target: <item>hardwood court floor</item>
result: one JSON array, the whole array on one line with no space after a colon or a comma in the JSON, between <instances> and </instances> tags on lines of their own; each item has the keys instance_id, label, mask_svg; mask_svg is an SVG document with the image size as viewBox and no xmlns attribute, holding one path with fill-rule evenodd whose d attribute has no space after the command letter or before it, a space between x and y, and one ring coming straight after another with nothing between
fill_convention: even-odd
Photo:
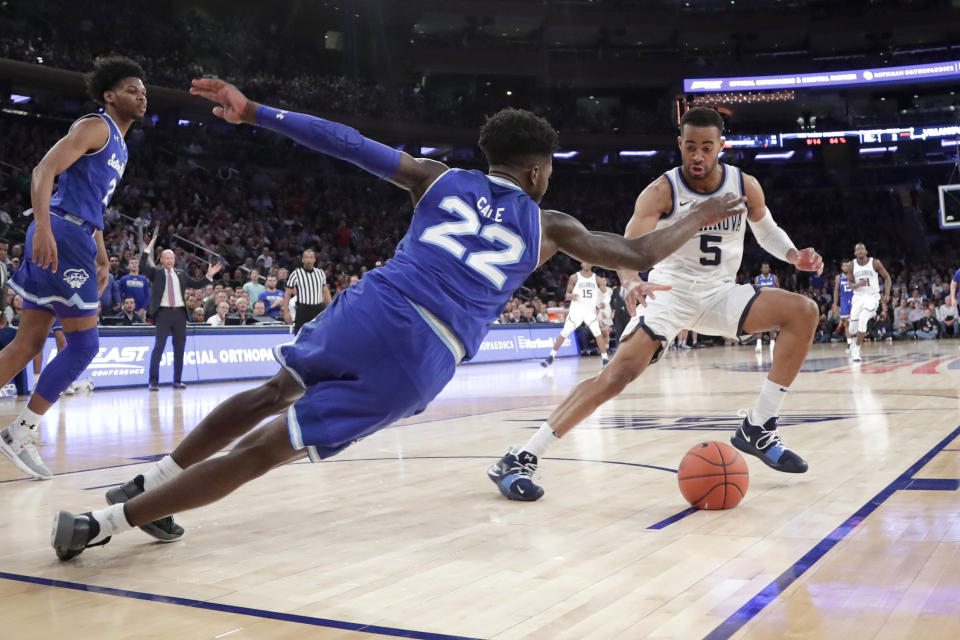
<instances>
[{"instance_id":1,"label":"hardwood court floor","mask_svg":"<svg viewBox=\"0 0 960 640\"><path fill-rule=\"evenodd\" d=\"M357 639L395 637L419 638L570 639L708 638L951 639L960 636L960 353L957 341L866 346L864 364L850 368L842 345L815 346L785 405L781 423L785 441L810 461L807 475L778 474L751 458L751 484L743 504L727 512L689 512L679 493L674 472L684 452L699 440L728 440L738 410L752 405L771 357L746 347L673 352L554 447L541 465L546 497L532 504L505 501L484 474L510 443L522 443L577 380L598 372L597 358L559 360L548 376L537 362L462 366L453 382L424 414L370 437L324 464L297 463L277 470L214 505L178 516L189 532L182 541L163 546L136 530L61 564L49 546L49 525L56 510L100 508L105 488L147 469L145 458L169 452L206 411L248 384L195 385L183 392L105 391L65 398L46 418L43 455L58 476L51 482L25 481L12 465L0 458L0 638L98 638ZM20 410L22 400L0 400L0 419L8 420Z\"/></svg>"}]
</instances>

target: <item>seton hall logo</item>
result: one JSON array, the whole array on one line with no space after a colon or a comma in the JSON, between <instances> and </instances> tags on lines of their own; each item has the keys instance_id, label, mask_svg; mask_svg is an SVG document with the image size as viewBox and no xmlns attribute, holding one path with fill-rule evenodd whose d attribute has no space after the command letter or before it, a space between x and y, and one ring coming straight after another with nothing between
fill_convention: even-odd
<instances>
[{"instance_id":1,"label":"seton hall logo","mask_svg":"<svg viewBox=\"0 0 960 640\"><path fill-rule=\"evenodd\" d=\"M71 288L77 289L81 288L90 277L84 269L69 269L64 272L63 279L69 284Z\"/></svg>"}]
</instances>

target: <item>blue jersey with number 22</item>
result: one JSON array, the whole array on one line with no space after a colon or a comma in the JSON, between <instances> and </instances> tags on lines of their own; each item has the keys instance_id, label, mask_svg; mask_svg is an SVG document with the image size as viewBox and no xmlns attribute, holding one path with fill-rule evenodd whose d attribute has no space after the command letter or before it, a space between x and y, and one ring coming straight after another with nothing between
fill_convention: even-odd
<instances>
[{"instance_id":1,"label":"blue jersey with number 22","mask_svg":"<svg viewBox=\"0 0 960 640\"><path fill-rule=\"evenodd\" d=\"M425 308L450 327L463 344L467 359L475 354L489 326L500 314L513 293L538 266L541 230L539 206L513 182L477 171L451 169L440 176L427 191L416 206L408 232L398 245L394 258L368 275L382 276L411 301Z\"/></svg>"}]
</instances>

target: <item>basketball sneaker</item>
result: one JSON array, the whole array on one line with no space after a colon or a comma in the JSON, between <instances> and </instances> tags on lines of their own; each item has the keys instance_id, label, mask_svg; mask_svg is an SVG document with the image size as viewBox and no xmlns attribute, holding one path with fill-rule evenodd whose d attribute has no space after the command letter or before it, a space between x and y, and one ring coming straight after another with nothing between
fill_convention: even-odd
<instances>
[{"instance_id":1,"label":"basketball sneaker","mask_svg":"<svg viewBox=\"0 0 960 640\"><path fill-rule=\"evenodd\" d=\"M100 526L89 511L78 516L62 510L55 516L51 533L51 544L60 560L68 560L80 554L85 548L104 545L110 541L112 537L107 537L99 542L90 544L90 540L94 539L100 532Z\"/></svg>"},{"instance_id":2,"label":"basketball sneaker","mask_svg":"<svg viewBox=\"0 0 960 640\"><path fill-rule=\"evenodd\" d=\"M756 342L755 351L758 353L762 353L763 349L762 339L758 338Z\"/></svg>"},{"instance_id":3,"label":"basketball sneaker","mask_svg":"<svg viewBox=\"0 0 960 640\"><path fill-rule=\"evenodd\" d=\"M166 517L138 527L149 535L162 542L170 542L178 540L183 537L185 531L182 526L175 523L172 516ZM143 484L144 480L143 475L138 475L132 480L120 486L109 489L105 495L107 503L111 505L125 502L130 499L144 492Z\"/></svg>"},{"instance_id":4,"label":"basketball sneaker","mask_svg":"<svg viewBox=\"0 0 960 640\"><path fill-rule=\"evenodd\" d=\"M777 416L772 417L761 426L751 424L746 412L742 412L743 422L731 438L731 443L742 452L755 456L770 467L776 470L789 473L803 473L807 471L808 465L803 459L783 444L780 436L777 432Z\"/></svg>"},{"instance_id":5,"label":"basketball sneaker","mask_svg":"<svg viewBox=\"0 0 960 640\"><path fill-rule=\"evenodd\" d=\"M601 363L601 371L605 369L609 364L610 361L609 358L603 357Z\"/></svg>"},{"instance_id":6,"label":"basketball sneaker","mask_svg":"<svg viewBox=\"0 0 960 640\"><path fill-rule=\"evenodd\" d=\"M548 356L541 362L541 366L546 368L553 364L554 358L551 354L550 356Z\"/></svg>"},{"instance_id":7,"label":"basketball sneaker","mask_svg":"<svg viewBox=\"0 0 960 640\"><path fill-rule=\"evenodd\" d=\"M491 481L495 483L503 496L511 500L526 501L534 501L542 497L544 490L539 486L533 483L532 478L537 469L538 463L538 457L526 451L517 451L515 447L508 450L506 455L488 469L487 474Z\"/></svg>"},{"instance_id":8,"label":"basketball sneaker","mask_svg":"<svg viewBox=\"0 0 960 640\"><path fill-rule=\"evenodd\" d=\"M862 362L861 353L861 348L859 344L853 343L850 350L850 357L852 362Z\"/></svg>"},{"instance_id":9,"label":"basketball sneaker","mask_svg":"<svg viewBox=\"0 0 960 640\"><path fill-rule=\"evenodd\" d=\"M39 442L38 427L29 428L22 419L19 424L12 424L0 431L0 450L19 468L26 473L37 479L46 480L52 479L53 475L39 456L36 446Z\"/></svg>"}]
</instances>

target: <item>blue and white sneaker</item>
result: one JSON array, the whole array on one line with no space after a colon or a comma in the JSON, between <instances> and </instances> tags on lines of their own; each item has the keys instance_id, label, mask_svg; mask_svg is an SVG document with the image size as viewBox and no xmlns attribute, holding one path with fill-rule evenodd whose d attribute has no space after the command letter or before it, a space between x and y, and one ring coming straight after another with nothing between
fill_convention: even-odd
<instances>
[{"instance_id":1,"label":"blue and white sneaker","mask_svg":"<svg viewBox=\"0 0 960 640\"><path fill-rule=\"evenodd\" d=\"M553 363L554 359L553 355L549 355L540 363L542 367L548 368Z\"/></svg>"},{"instance_id":2,"label":"blue and white sneaker","mask_svg":"<svg viewBox=\"0 0 960 640\"><path fill-rule=\"evenodd\" d=\"M731 443L742 452L755 456L771 468L785 473L805 473L808 469L808 465L802 458L784 445L777 431L777 417L772 417L761 426L751 424L745 412L742 424L731 438Z\"/></svg>"},{"instance_id":3,"label":"blue and white sneaker","mask_svg":"<svg viewBox=\"0 0 960 640\"><path fill-rule=\"evenodd\" d=\"M487 474L491 481L495 483L503 496L511 500L526 501L537 501L544 493L543 488L535 484L532 479L537 469L538 463L538 457L526 451L518 451L512 447L500 460L488 469Z\"/></svg>"}]
</instances>

